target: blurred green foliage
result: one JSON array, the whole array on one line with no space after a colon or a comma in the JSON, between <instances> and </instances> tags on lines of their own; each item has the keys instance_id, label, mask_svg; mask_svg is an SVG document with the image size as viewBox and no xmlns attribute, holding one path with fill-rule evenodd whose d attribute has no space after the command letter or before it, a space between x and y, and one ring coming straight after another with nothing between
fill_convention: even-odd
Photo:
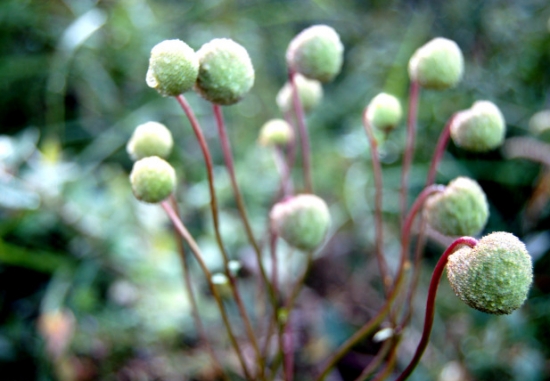
<instances>
[{"instance_id":1,"label":"blurred green foliage","mask_svg":"<svg viewBox=\"0 0 550 381\"><path fill-rule=\"evenodd\" d=\"M200 152L186 120L174 99L162 98L144 84L150 48L164 39L180 38L196 49L214 37L230 37L246 47L256 68L256 82L250 94L241 103L224 109L237 162L237 173L257 236L266 230L266 216L278 186L271 154L256 144L258 130L266 120L280 116L274 98L286 79L284 53L291 38L305 27L324 22L338 30L346 49L342 74L324 88L323 104L308 117L313 149L314 178L318 194L328 201L336 221L335 234L316 263L307 283L312 294L304 303L314 303L321 312L315 316L299 308L297 318L311 336L298 360L298 379L308 379L308 372L380 305L379 282L373 260L363 260L373 245L373 183L366 140L361 125L361 111L374 95L384 90L406 101L408 88L407 61L416 48L435 35L455 39L466 57L465 79L455 90L422 93L415 163L412 170L410 201L420 192L437 137L448 117L479 99L488 99L499 105L508 123L508 136L527 136L529 117L550 103L550 6L546 0L475 1L381 0L273 0L181 0L3 0L0 4L0 126L0 373L3 380L142 380L213 379L207 357L199 350L171 231L161 209L134 201L127 178L132 163L125 152L125 144L136 125L153 119L170 127L178 145L171 158L181 180L178 195L186 224L198 240L212 270L221 266L212 230L207 185ZM431 347L412 380L448 380L442 371L455 361L471 380L549 380L550 290L550 209L544 201L532 219L525 213L544 174L539 163L505 159L500 151L473 155L450 145L438 174L438 182L445 183L462 174L478 180L490 199L491 216L486 231L507 230L524 239L535 261L535 283L528 304L511 316L497 318L479 313L458 302L447 283L443 281ZM224 169L209 105L192 93L189 100L203 125L216 162L217 191L222 207L222 232L233 256L247 264L252 262ZM404 134L403 127L381 145L384 167L387 252L397 258L399 176ZM200 309L212 333L221 328L217 313L198 270L192 265ZM61 343L65 332L72 333L66 356L55 359L46 343L44 316L61 316L49 331ZM405 366L417 341L423 313L417 313L398 363ZM425 277L443 248L432 242L427 253ZM414 311L423 310L427 279L422 280ZM253 277L245 277L243 291L254 300ZM355 351L367 357L377 351L370 342ZM340 366L342 379L352 379L356 368ZM288 278L301 261L294 256L288 261ZM214 338L222 352L223 338ZM226 362L235 361L228 352Z\"/></svg>"}]
</instances>

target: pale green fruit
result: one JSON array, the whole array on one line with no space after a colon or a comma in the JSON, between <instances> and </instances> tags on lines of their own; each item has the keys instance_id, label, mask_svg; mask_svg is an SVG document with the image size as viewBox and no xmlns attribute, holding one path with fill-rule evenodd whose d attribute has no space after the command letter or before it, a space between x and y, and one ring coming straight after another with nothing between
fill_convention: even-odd
<instances>
[{"instance_id":1,"label":"pale green fruit","mask_svg":"<svg viewBox=\"0 0 550 381\"><path fill-rule=\"evenodd\" d=\"M285 120L279 119L272 119L265 123L262 127L260 133L259 140L260 144L265 146L272 145L277 145L282 146L286 145L291 142L294 138L294 132L292 128Z\"/></svg>"},{"instance_id":2,"label":"pale green fruit","mask_svg":"<svg viewBox=\"0 0 550 381\"><path fill-rule=\"evenodd\" d=\"M331 27L324 25L315 25L304 30L296 36L290 43L286 53L287 66L294 72L300 73L306 77L324 82L329 82L340 72L342 65L344 48L340 40L338 33Z\"/></svg>"},{"instance_id":3,"label":"pale green fruit","mask_svg":"<svg viewBox=\"0 0 550 381\"><path fill-rule=\"evenodd\" d=\"M165 158L170 154L173 144L173 139L170 131L163 124L156 122L147 122L136 127L128 143L126 148L131 158L135 161L145 157L154 156Z\"/></svg>"},{"instance_id":4,"label":"pale green fruit","mask_svg":"<svg viewBox=\"0 0 550 381\"><path fill-rule=\"evenodd\" d=\"M476 235L483 229L488 219L489 213L487 200L485 194L477 182L471 179L464 177L458 177L450 183L443 192L434 194L427 199L425 206L425 214L430 225L436 230L445 235L452 236Z\"/></svg>"},{"instance_id":5,"label":"pale green fruit","mask_svg":"<svg viewBox=\"0 0 550 381\"><path fill-rule=\"evenodd\" d=\"M320 82L316 80L307 78L300 74L296 74L294 78L298 92L299 98L304 112L307 113L314 109L318 105L322 98L323 94L322 86ZM283 114L293 109L293 99L292 86L288 81L281 89L277 95L276 102L279 108Z\"/></svg>"},{"instance_id":6,"label":"pale green fruit","mask_svg":"<svg viewBox=\"0 0 550 381\"><path fill-rule=\"evenodd\" d=\"M402 117L402 109L399 100L394 96L384 93L380 93L372 99L367 108L367 120L375 128L386 131L390 131L394 129L400 121Z\"/></svg>"},{"instance_id":7,"label":"pale green fruit","mask_svg":"<svg viewBox=\"0 0 550 381\"><path fill-rule=\"evenodd\" d=\"M450 255L446 266L448 279L457 296L471 307L486 313L497 314L509 314L520 307L526 299L532 282L533 274L531 258L522 242L512 234L504 232L496 232L483 237L473 249L469 247L463 247Z\"/></svg>"},{"instance_id":8,"label":"pale green fruit","mask_svg":"<svg viewBox=\"0 0 550 381\"><path fill-rule=\"evenodd\" d=\"M205 99L213 103L221 105L230 105L239 102L253 85L255 76L254 69L250 58L245 48L230 39L222 38L215 39L203 45L197 52L200 64L199 73L195 89Z\"/></svg>"},{"instance_id":9,"label":"pale green fruit","mask_svg":"<svg viewBox=\"0 0 550 381\"><path fill-rule=\"evenodd\" d=\"M166 40L153 47L150 57L149 66L146 77L146 82L148 86L155 89L163 96L177 96L191 89L194 85L198 75L199 65L198 59L193 49L180 40L175 39L173 40Z\"/></svg>"},{"instance_id":10,"label":"pale green fruit","mask_svg":"<svg viewBox=\"0 0 550 381\"><path fill-rule=\"evenodd\" d=\"M451 137L456 145L464 149L476 152L483 152L492 150L502 145L505 137L506 127L504 117L496 105L489 101L476 101L470 109L464 110L457 113L452 122L450 128Z\"/></svg>"},{"instance_id":11,"label":"pale green fruit","mask_svg":"<svg viewBox=\"0 0 550 381\"><path fill-rule=\"evenodd\" d=\"M411 81L418 82L423 88L440 90L447 89L456 86L462 77L464 68L464 61L462 53L457 44L451 40L439 37L432 40L416 50L409 62L408 70Z\"/></svg>"},{"instance_id":12,"label":"pale green fruit","mask_svg":"<svg viewBox=\"0 0 550 381\"><path fill-rule=\"evenodd\" d=\"M158 203L166 199L174 191L176 182L175 172L172 166L164 160L156 156L152 156L141 159L135 162L130 176L130 180L133 192L137 199L149 203Z\"/></svg>"},{"instance_id":13,"label":"pale green fruit","mask_svg":"<svg viewBox=\"0 0 550 381\"><path fill-rule=\"evenodd\" d=\"M321 198L311 194L301 194L280 202L273 207L270 213L270 220L273 231L286 241L289 245L304 251L310 251L316 248L323 242L329 227L331 218L327 205Z\"/></svg>"}]
</instances>

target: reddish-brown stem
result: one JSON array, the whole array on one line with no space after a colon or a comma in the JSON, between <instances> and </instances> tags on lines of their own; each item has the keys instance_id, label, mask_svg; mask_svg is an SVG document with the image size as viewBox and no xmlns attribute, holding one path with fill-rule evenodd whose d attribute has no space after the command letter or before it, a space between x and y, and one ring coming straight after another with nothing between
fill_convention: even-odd
<instances>
[{"instance_id":1,"label":"reddish-brown stem","mask_svg":"<svg viewBox=\"0 0 550 381\"><path fill-rule=\"evenodd\" d=\"M386 340L376 355L362 372L354 381L363 381L373 373L377 367L381 365L382 362L386 356L389 352L391 348L395 346L395 341L391 338Z\"/></svg>"},{"instance_id":2,"label":"reddish-brown stem","mask_svg":"<svg viewBox=\"0 0 550 381\"><path fill-rule=\"evenodd\" d=\"M215 286L212 282L212 274L208 269L203 259L199 248L195 241L183 224L181 220L168 201L163 201L161 205L170 219L174 227L185 241L186 241L205 276L210 290L216 302L229 338L238 358L245 376L247 380L255 380L255 378L251 376L246 364L240 347L237 341L230 323L221 298Z\"/></svg>"},{"instance_id":3,"label":"reddish-brown stem","mask_svg":"<svg viewBox=\"0 0 550 381\"><path fill-rule=\"evenodd\" d=\"M414 145L416 129L416 124L419 100L420 86L417 81L413 81L410 86L409 105L407 123L407 135L402 168L400 199L401 215L403 220L407 214L408 179L414 153Z\"/></svg>"},{"instance_id":4,"label":"reddish-brown stem","mask_svg":"<svg viewBox=\"0 0 550 381\"><path fill-rule=\"evenodd\" d=\"M274 148L275 161L281 176L281 182L279 194L281 196L284 198L292 194L292 185L290 179L290 169L287 160L285 159L285 155L283 150L281 146L276 145Z\"/></svg>"},{"instance_id":5,"label":"reddish-brown stem","mask_svg":"<svg viewBox=\"0 0 550 381\"><path fill-rule=\"evenodd\" d=\"M457 247L466 245L471 247L475 247L478 241L474 238L470 237L461 237L454 241L445 251L437 263L434 269L430 283L426 305L426 312L424 326L422 336L415 353L410 363L395 381L403 381L407 379L418 364L427 346L433 324L435 309L435 300L439 283L448 260L449 256L453 254Z\"/></svg>"},{"instance_id":6,"label":"reddish-brown stem","mask_svg":"<svg viewBox=\"0 0 550 381\"><path fill-rule=\"evenodd\" d=\"M289 70L289 81L292 87L292 91L293 105L298 126L298 131L300 136L302 156L302 163L305 189L305 193L313 193L313 184L311 170L311 153L308 133L305 120L305 116L299 95L297 85L295 80L296 72Z\"/></svg>"},{"instance_id":7,"label":"reddish-brown stem","mask_svg":"<svg viewBox=\"0 0 550 381\"><path fill-rule=\"evenodd\" d=\"M447 122L440 135L433 155L428 174L426 181L426 186L432 185L434 183L438 165L440 163L448 143L450 136L450 128L457 114L453 114Z\"/></svg>"},{"instance_id":8,"label":"reddish-brown stem","mask_svg":"<svg viewBox=\"0 0 550 381\"><path fill-rule=\"evenodd\" d=\"M254 250L260 271L261 276L270 297L273 308L276 308L277 303L276 298L262 263L261 254L261 250L254 236L247 214L244 202L236 177L233 158L229 138L228 138L221 108L218 104L213 104L213 110L215 117L225 164L229 175L232 188L237 204L238 210L248 239Z\"/></svg>"},{"instance_id":9,"label":"reddish-brown stem","mask_svg":"<svg viewBox=\"0 0 550 381\"><path fill-rule=\"evenodd\" d=\"M380 370L378 374L374 377L372 381L382 381L384 380L390 375L394 368L397 357L397 353L398 343L397 341L393 347L392 347L385 366L384 368Z\"/></svg>"},{"instance_id":10,"label":"reddish-brown stem","mask_svg":"<svg viewBox=\"0 0 550 381\"><path fill-rule=\"evenodd\" d=\"M285 381L293 381L294 359L293 337L293 333L291 328L290 311L289 312L288 319L284 326L283 341L283 353L284 355L283 360L284 364L283 366L285 373Z\"/></svg>"},{"instance_id":11,"label":"reddish-brown stem","mask_svg":"<svg viewBox=\"0 0 550 381\"><path fill-rule=\"evenodd\" d=\"M433 186L427 188L422 191L413 204L405 221L402 232L401 241L401 256L397 273L394 279L393 286L391 289L384 305L375 316L370 319L367 323L352 335L349 339L344 342L326 363L320 373L316 380L319 381L323 380L332 368L351 348L368 335L382 322L390 310L395 299L399 293L403 281L407 260L411 229L415 218L423 205L427 197L433 193L441 191L443 187L437 186Z\"/></svg>"},{"instance_id":12,"label":"reddish-brown stem","mask_svg":"<svg viewBox=\"0 0 550 381\"><path fill-rule=\"evenodd\" d=\"M371 159L375 184L375 251L378 264L381 275L386 296L387 296L392 280L388 272L387 263L384 256L383 249L383 239L382 198L383 194L382 173L381 165L378 152L378 145L373 133L372 128L367 116L368 110L368 106L363 113L363 126L370 144Z\"/></svg>"},{"instance_id":13,"label":"reddish-brown stem","mask_svg":"<svg viewBox=\"0 0 550 381\"><path fill-rule=\"evenodd\" d=\"M285 120L292 126L294 134L294 140L293 138L289 144L287 155L287 166L289 173L289 178L295 163L296 155L296 148L297 146L296 141L296 137L298 133L296 125L292 119L292 114L290 110L285 113ZM288 180L292 183L292 179Z\"/></svg>"},{"instance_id":14,"label":"reddish-brown stem","mask_svg":"<svg viewBox=\"0 0 550 381\"><path fill-rule=\"evenodd\" d=\"M249 339L255 351L260 370L260 377L264 379L263 374L264 370L263 361L251 323L244 305L234 278L229 268L229 258L222 240L219 225L219 217L216 194L215 193L213 171L213 164L209 150L200 125L193 112L190 106L183 95L178 95L176 99L186 114L190 122L200 146L205 162L211 199L211 209L214 225L215 236L223 258L225 273L229 280L230 286Z\"/></svg>"},{"instance_id":15,"label":"reddish-brown stem","mask_svg":"<svg viewBox=\"0 0 550 381\"><path fill-rule=\"evenodd\" d=\"M177 229L174 227L175 238L180 258L185 285L189 300L191 305L191 309L195 325L201 341L206 348L214 365L219 371L219 373L225 381L229 381L229 379L222 367L219 359L209 342L198 308L192 284L188 265L184 247ZM176 199L172 193L169 200L178 219L180 218Z\"/></svg>"}]
</instances>

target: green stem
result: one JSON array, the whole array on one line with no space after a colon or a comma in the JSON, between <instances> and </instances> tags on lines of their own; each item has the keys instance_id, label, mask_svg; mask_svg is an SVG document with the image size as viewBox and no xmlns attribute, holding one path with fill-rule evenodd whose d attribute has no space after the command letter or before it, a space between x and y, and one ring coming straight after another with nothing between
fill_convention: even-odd
<instances>
[{"instance_id":1,"label":"green stem","mask_svg":"<svg viewBox=\"0 0 550 381\"><path fill-rule=\"evenodd\" d=\"M256 380L250 374L245 362L243 355L235 336L221 298L215 286L212 282L212 275L205 263L199 247L178 216L168 201L163 201L161 205L172 222L174 227L190 247L193 254L205 276L210 290L216 302L231 343L237 355L245 376L247 380Z\"/></svg>"},{"instance_id":2,"label":"green stem","mask_svg":"<svg viewBox=\"0 0 550 381\"><path fill-rule=\"evenodd\" d=\"M426 312L424 326L422 336L415 353L411 361L404 371L400 375L395 381L403 381L407 379L418 364L427 346L433 324L435 309L435 300L439 283L448 260L449 256L453 254L458 246L462 246L466 245L472 248L475 247L478 241L474 238L470 237L462 237L455 240L446 250L440 258L433 272L429 288L427 301L426 304Z\"/></svg>"}]
</instances>

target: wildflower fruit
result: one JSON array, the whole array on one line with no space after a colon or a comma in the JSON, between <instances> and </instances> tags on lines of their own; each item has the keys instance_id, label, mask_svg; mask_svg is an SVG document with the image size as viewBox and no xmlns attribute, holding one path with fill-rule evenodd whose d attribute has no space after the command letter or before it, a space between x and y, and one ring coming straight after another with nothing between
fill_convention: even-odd
<instances>
[{"instance_id":1,"label":"wildflower fruit","mask_svg":"<svg viewBox=\"0 0 550 381\"><path fill-rule=\"evenodd\" d=\"M509 314L520 307L526 299L532 280L533 275L531 258L522 242L512 234L504 232L496 232L482 238L474 248L463 247L455 252L449 257L447 265L447 273L449 281L456 295L471 307L484 312L494 314Z\"/></svg>"},{"instance_id":2,"label":"wildflower fruit","mask_svg":"<svg viewBox=\"0 0 550 381\"><path fill-rule=\"evenodd\" d=\"M149 66L146 77L146 82L148 86L155 89L163 96L177 96L191 89L194 85L197 78L199 67L198 59L193 49L181 40L173 39L175 40L166 40L153 47L150 57Z\"/></svg>"},{"instance_id":3,"label":"wildflower fruit","mask_svg":"<svg viewBox=\"0 0 550 381\"><path fill-rule=\"evenodd\" d=\"M309 79L300 74L295 74L294 79L298 93L304 112L309 112L316 107L322 98L323 92L321 83L314 79ZM293 109L293 97L292 86L288 81L281 89L277 95L276 102L281 112L285 113Z\"/></svg>"},{"instance_id":4,"label":"wildflower fruit","mask_svg":"<svg viewBox=\"0 0 550 381\"><path fill-rule=\"evenodd\" d=\"M207 100L213 103L221 105L230 105L235 103L242 99L246 93L250 90L254 82L255 75L252 63L246 49L231 39L222 38L215 39L205 44L198 50L197 54L200 62L199 73L195 88L200 95Z\"/></svg>"},{"instance_id":5,"label":"wildflower fruit","mask_svg":"<svg viewBox=\"0 0 550 381\"><path fill-rule=\"evenodd\" d=\"M168 197L174 191L176 180L175 172L172 166L164 160L156 156L152 156L141 159L135 162L130 176L130 180L135 197L139 200L149 203L157 203L162 201Z\"/></svg>"},{"instance_id":6,"label":"wildflower fruit","mask_svg":"<svg viewBox=\"0 0 550 381\"><path fill-rule=\"evenodd\" d=\"M409 62L409 76L411 81L418 82L423 88L441 90L456 86L462 77L464 68L464 61L462 53L459 47L454 41L444 38L439 37L432 40L416 50Z\"/></svg>"},{"instance_id":7,"label":"wildflower fruit","mask_svg":"<svg viewBox=\"0 0 550 381\"><path fill-rule=\"evenodd\" d=\"M372 99L367 108L367 121L374 127L388 132L394 129L400 121L402 116L402 109L399 100L394 96L384 93L380 93Z\"/></svg>"},{"instance_id":8,"label":"wildflower fruit","mask_svg":"<svg viewBox=\"0 0 550 381\"><path fill-rule=\"evenodd\" d=\"M173 139L170 131L163 124L156 122L148 122L138 126L134 131L127 145L127 151L133 160L138 160L145 157L154 156L165 158L170 154L173 144Z\"/></svg>"},{"instance_id":9,"label":"wildflower fruit","mask_svg":"<svg viewBox=\"0 0 550 381\"><path fill-rule=\"evenodd\" d=\"M271 145L275 145L284 146L291 142L294 138L294 133L292 128L285 120L279 119L271 119L262 126L260 133L259 140L260 144L266 146Z\"/></svg>"},{"instance_id":10,"label":"wildflower fruit","mask_svg":"<svg viewBox=\"0 0 550 381\"><path fill-rule=\"evenodd\" d=\"M343 61L343 53L344 49L339 36L333 28L325 25L315 25L304 30L295 37L290 43L286 53L286 59L288 68L295 72L300 73L306 77L324 82L329 82L340 72Z\"/></svg>"},{"instance_id":11,"label":"wildflower fruit","mask_svg":"<svg viewBox=\"0 0 550 381\"><path fill-rule=\"evenodd\" d=\"M458 177L450 183L443 192L430 196L426 202L425 211L429 225L444 235L453 236L476 235L483 229L487 221L489 213L487 200L485 194L477 182L471 179L464 177Z\"/></svg>"},{"instance_id":12,"label":"wildflower fruit","mask_svg":"<svg viewBox=\"0 0 550 381\"><path fill-rule=\"evenodd\" d=\"M276 204L272 209L270 213L270 220L273 231L286 241L290 245L304 251L309 251L314 249L320 245L324 239L330 224L330 216L328 208L325 202L317 196L310 194L301 194L282 201Z\"/></svg>"},{"instance_id":13,"label":"wildflower fruit","mask_svg":"<svg viewBox=\"0 0 550 381\"><path fill-rule=\"evenodd\" d=\"M485 152L496 148L503 144L506 128L504 117L496 105L489 101L476 101L470 109L464 110L456 114L450 127L451 136L455 144L464 149L477 152Z\"/></svg>"}]
</instances>

